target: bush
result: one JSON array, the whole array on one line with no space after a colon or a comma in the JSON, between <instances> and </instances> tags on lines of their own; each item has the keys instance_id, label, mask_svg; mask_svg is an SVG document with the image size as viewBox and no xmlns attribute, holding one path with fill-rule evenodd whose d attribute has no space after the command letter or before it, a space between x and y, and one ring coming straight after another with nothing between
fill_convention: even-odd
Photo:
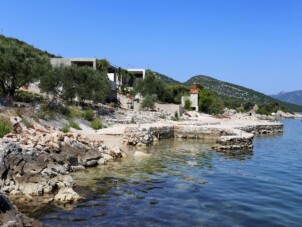
<instances>
[{"instance_id":1,"label":"bush","mask_svg":"<svg viewBox=\"0 0 302 227\"><path fill-rule=\"evenodd\" d=\"M18 90L17 89L14 97L14 101L18 102L33 103L38 103L42 101L43 100L42 96L39 95L28 91Z\"/></svg>"},{"instance_id":2,"label":"bush","mask_svg":"<svg viewBox=\"0 0 302 227\"><path fill-rule=\"evenodd\" d=\"M94 113L92 109L89 109L87 110L82 113L82 116L85 120L89 121L93 121L94 117Z\"/></svg>"},{"instance_id":3,"label":"bush","mask_svg":"<svg viewBox=\"0 0 302 227\"><path fill-rule=\"evenodd\" d=\"M70 107L69 108L71 117L82 117L83 115L83 111L74 106Z\"/></svg>"},{"instance_id":4,"label":"bush","mask_svg":"<svg viewBox=\"0 0 302 227\"><path fill-rule=\"evenodd\" d=\"M103 127L102 124L101 120L97 118L96 118L91 122L91 126L90 124L91 128L92 128L96 130L101 129Z\"/></svg>"},{"instance_id":5,"label":"bush","mask_svg":"<svg viewBox=\"0 0 302 227\"><path fill-rule=\"evenodd\" d=\"M179 116L177 110L176 112L175 110L174 115L171 119L174 121L178 121L179 120Z\"/></svg>"},{"instance_id":6,"label":"bush","mask_svg":"<svg viewBox=\"0 0 302 227\"><path fill-rule=\"evenodd\" d=\"M154 109L155 105L156 97L156 95L146 95L143 100L141 104L141 108L144 109Z\"/></svg>"},{"instance_id":7,"label":"bush","mask_svg":"<svg viewBox=\"0 0 302 227\"><path fill-rule=\"evenodd\" d=\"M1 138L7 134L13 131L13 125L11 123L9 118L5 116L1 115L0 116L0 138Z\"/></svg>"},{"instance_id":8,"label":"bush","mask_svg":"<svg viewBox=\"0 0 302 227\"><path fill-rule=\"evenodd\" d=\"M107 105L110 107L115 108L115 106L116 106L114 102L111 102Z\"/></svg>"},{"instance_id":9,"label":"bush","mask_svg":"<svg viewBox=\"0 0 302 227\"><path fill-rule=\"evenodd\" d=\"M70 127L71 126L67 125L62 128L62 132L66 133L70 131Z\"/></svg>"},{"instance_id":10,"label":"bush","mask_svg":"<svg viewBox=\"0 0 302 227\"><path fill-rule=\"evenodd\" d=\"M82 130L78 123L73 120L70 120L69 122L69 126L73 128L78 130Z\"/></svg>"},{"instance_id":11,"label":"bush","mask_svg":"<svg viewBox=\"0 0 302 227\"><path fill-rule=\"evenodd\" d=\"M199 110L202 112L210 114L219 114L222 109L222 105L220 101L216 96L216 94L215 92L203 89L200 91L199 92Z\"/></svg>"},{"instance_id":12,"label":"bush","mask_svg":"<svg viewBox=\"0 0 302 227\"><path fill-rule=\"evenodd\" d=\"M56 113L53 109L49 108L49 107L46 103L42 104L37 114L37 117L45 120L54 119L56 114Z\"/></svg>"},{"instance_id":13,"label":"bush","mask_svg":"<svg viewBox=\"0 0 302 227\"><path fill-rule=\"evenodd\" d=\"M30 120L26 117L24 116L21 117L23 124L27 127L29 127L31 124Z\"/></svg>"},{"instance_id":14,"label":"bush","mask_svg":"<svg viewBox=\"0 0 302 227\"><path fill-rule=\"evenodd\" d=\"M192 103L190 99L188 98L190 97L186 97L185 99L184 108L186 110L191 110Z\"/></svg>"}]
</instances>

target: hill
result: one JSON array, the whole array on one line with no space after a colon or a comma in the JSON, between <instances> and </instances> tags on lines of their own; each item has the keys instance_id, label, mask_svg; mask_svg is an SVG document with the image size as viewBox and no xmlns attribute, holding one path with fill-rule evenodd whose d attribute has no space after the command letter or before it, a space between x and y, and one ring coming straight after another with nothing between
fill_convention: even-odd
<instances>
[{"instance_id":1,"label":"hill","mask_svg":"<svg viewBox=\"0 0 302 227\"><path fill-rule=\"evenodd\" d=\"M47 52L48 51L43 51L37 48L36 48L32 45L27 44L27 43L22 41L15 38L7 37L3 35L0 35L0 45L3 46L16 45L20 47L23 46L25 46L29 48L34 52L35 52L39 55L41 55L46 56L51 58L54 57L59 57L55 55Z\"/></svg>"},{"instance_id":2,"label":"hill","mask_svg":"<svg viewBox=\"0 0 302 227\"><path fill-rule=\"evenodd\" d=\"M297 105L290 103L280 101L273 98L264 94L245 87L226 82L218 80L208 76L202 75L198 75L191 78L183 84L190 85L194 83L199 84L206 89L214 91L219 94L219 95L244 101L245 102L250 102L258 104L256 105L261 105L268 104L273 102L277 102L285 106L289 110L297 112L302 111L302 106Z\"/></svg>"},{"instance_id":3,"label":"hill","mask_svg":"<svg viewBox=\"0 0 302 227\"><path fill-rule=\"evenodd\" d=\"M302 105L302 90L296 90L298 91L286 92L281 92L276 95L271 95L271 97L272 97L281 101L282 101L295 104L298 105Z\"/></svg>"},{"instance_id":4,"label":"hill","mask_svg":"<svg viewBox=\"0 0 302 227\"><path fill-rule=\"evenodd\" d=\"M153 71L149 69L148 68L147 72L151 72L153 73L161 79L167 84L181 84L180 82L175 80L172 78L160 73Z\"/></svg>"}]
</instances>

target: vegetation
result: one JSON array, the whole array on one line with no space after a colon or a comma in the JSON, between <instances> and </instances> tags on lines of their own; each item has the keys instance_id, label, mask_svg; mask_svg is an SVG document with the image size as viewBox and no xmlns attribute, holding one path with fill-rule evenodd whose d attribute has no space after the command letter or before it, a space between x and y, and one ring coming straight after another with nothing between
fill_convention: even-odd
<instances>
[{"instance_id":1,"label":"vegetation","mask_svg":"<svg viewBox=\"0 0 302 227\"><path fill-rule=\"evenodd\" d=\"M82 112L82 116L85 120L89 121L93 121L94 117L94 113L92 109L88 109L88 110Z\"/></svg>"},{"instance_id":2,"label":"vegetation","mask_svg":"<svg viewBox=\"0 0 302 227\"><path fill-rule=\"evenodd\" d=\"M0 86L2 94L5 97L10 96L8 97L14 98L16 90L24 86L39 80L40 76L46 74L51 68L49 58L37 51L31 46L21 44L20 46L18 42L6 42L6 40L0 39Z\"/></svg>"},{"instance_id":3,"label":"vegetation","mask_svg":"<svg viewBox=\"0 0 302 227\"><path fill-rule=\"evenodd\" d=\"M215 92L204 89L203 89L199 91L199 109L202 113L203 112L210 114L217 114L222 110L223 106L221 102L217 97Z\"/></svg>"},{"instance_id":4,"label":"vegetation","mask_svg":"<svg viewBox=\"0 0 302 227\"><path fill-rule=\"evenodd\" d=\"M153 95L146 94L148 95L145 95L143 100L141 104L141 108L144 110L151 110L155 108L155 102L157 98L156 95L152 94Z\"/></svg>"},{"instance_id":5,"label":"vegetation","mask_svg":"<svg viewBox=\"0 0 302 227\"><path fill-rule=\"evenodd\" d=\"M175 110L174 115L171 119L171 120L175 121L179 121L179 116L177 110L176 112Z\"/></svg>"},{"instance_id":6,"label":"vegetation","mask_svg":"<svg viewBox=\"0 0 302 227\"><path fill-rule=\"evenodd\" d=\"M28 127L31 125L31 121L25 116L21 116L22 121L25 126Z\"/></svg>"},{"instance_id":7,"label":"vegetation","mask_svg":"<svg viewBox=\"0 0 302 227\"><path fill-rule=\"evenodd\" d=\"M10 120L7 116L1 115L0 116L0 138L1 138L7 134L13 131L13 126L10 121Z\"/></svg>"},{"instance_id":8,"label":"vegetation","mask_svg":"<svg viewBox=\"0 0 302 227\"><path fill-rule=\"evenodd\" d=\"M264 115L271 115L271 113L275 113L279 110L286 111L285 107L279 103L277 102L273 102L265 105L260 105L258 110L257 113Z\"/></svg>"},{"instance_id":9,"label":"vegetation","mask_svg":"<svg viewBox=\"0 0 302 227\"><path fill-rule=\"evenodd\" d=\"M155 75L159 78L166 84L168 85L173 84L181 84L180 82L175 80L172 78L160 73L153 71L149 69L147 70L146 71L147 75L149 73L151 73Z\"/></svg>"},{"instance_id":10,"label":"vegetation","mask_svg":"<svg viewBox=\"0 0 302 227\"><path fill-rule=\"evenodd\" d=\"M16 90L15 93L14 101L18 102L33 103L39 103L43 101L43 100L42 96L28 91L20 90Z\"/></svg>"},{"instance_id":11,"label":"vegetation","mask_svg":"<svg viewBox=\"0 0 302 227\"><path fill-rule=\"evenodd\" d=\"M62 128L62 132L66 133L70 131L70 127L71 126L67 125Z\"/></svg>"},{"instance_id":12,"label":"vegetation","mask_svg":"<svg viewBox=\"0 0 302 227\"><path fill-rule=\"evenodd\" d=\"M184 108L186 110L191 110L192 103L190 99L188 98L190 97L186 97L185 99Z\"/></svg>"},{"instance_id":13,"label":"vegetation","mask_svg":"<svg viewBox=\"0 0 302 227\"><path fill-rule=\"evenodd\" d=\"M190 90L189 86L184 85L180 84L168 84L166 87L167 93L165 98L163 101L167 102L172 103L180 104L181 102L181 96L184 96L189 95L189 90Z\"/></svg>"},{"instance_id":14,"label":"vegetation","mask_svg":"<svg viewBox=\"0 0 302 227\"><path fill-rule=\"evenodd\" d=\"M111 87L109 80L106 74L99 71L95 70L90 67L86 66L69 66L67 67L62 65L58 67L54 67L46 74L40 79L39 87L42 91L51 95L54 100L60 99L67 102L71 103L76 97L82 106L84 106L86 100L91 100L95 102L103 102L110 93Z\"/></svg>"},{"instance_id":15,"label":"vegetation","mask_svg":"<svg viewBox=\"0 0 302 227\"><path fill-rule=\"evenodd\" d=\"M101 129L103 126L101 120L99 118L95 118L91 123L90 127L91 125L91 129L92 128L96 130Z\"/></svg>"},{"instance_id":16,"label":"vegetation","mask_svg":"<svg viewBox=\"0 0 302 227\"><path fill-rule=\"evenodd\" d=\"M69 126L72 128L79 130L82 130L78 123L73 120L70 120L69 122Z\"/></svg>"},{"instance_id":17,"label":"vegetation","mask_svg":"<svg viewBox=\"0 0 302 227\"><path fill-rule=\"evenodd\" d=\"M164 95L165 89L165 85L163 81L157 77L156 78L155 74L148 72L144 79L139 81L136 85L134 89L135 93L139 93L143 96L150 95L158 95L156 96L161 97Z\"/></svg>"},{"instance_id":18,"label":"vegetation","mask_svg":"<svg viewBox=\"0 0 302 227\"><path fill-rule=\"evenodd\" d=\"M110 67L110 62L106 59L101 59L97 61L97 69L101 71L102 72L107 73L108 71L109 65Z\"/></svg>"},{"instance_id":19,"label":"vegetation","mask_svg":"<svg viewBox=\"0 0 302 227\"><path fill-rule=\"evenodd\" d=\"M298 106L293 104L287 103L282 102L275 99L259 92L237 85L231 83L225 82L207 76L201 75L190 78L187 82L183 83L189 86L194 83L201 84L205 89L210 90L216 92L218 97L225 102L226 106L239 106L243 105L248 102L259 105L268 105L272 103L277 102L282 106L284 106L287 110L291 111L295 111L297 112L302 111L302 106ZM232 108L235 109L237 108Z\"/></svg>"}]
</instances>

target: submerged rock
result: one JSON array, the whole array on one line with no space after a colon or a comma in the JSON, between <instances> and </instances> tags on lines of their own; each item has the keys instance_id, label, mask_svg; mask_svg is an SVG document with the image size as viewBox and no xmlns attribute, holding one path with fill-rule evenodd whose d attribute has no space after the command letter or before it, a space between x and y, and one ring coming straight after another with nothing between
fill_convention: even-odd
<instances>
[{"instance_id":1,"label":"submerged rock","mask_svg":"<svg viewBox=\"0 0 302 227\"><path fill-rule=\"evenodd\" d=\"M150 154L149 154L139 151L137 151L134 153L134 157L148 157L152 155Z\"/></svg>"},{"instance_id":2,"label":"submerged rock","mask_svg":"<svg viewBox=\"0 0 302 227\"><path fill-rule=\"evenodd\" d=\"M61 188L55 196L54 199L55 202L60 203L70 203L79 201L83 199L83 197L79 195L71 188Z\"/></svg>"},{"instance_id":3,"label":"submerged rock","mask_svg":"<svg viewBox=\"0 0 302 227\"><path fill-rule=\"evenodd\" d=\"M20 213L17 209L9 200L6 196L0 193L0 225L4 227L15 226L21 227L26 226L30 226L35 227L42 226L40 222L34 219L26 217L26 216Z\"/></svg>"}]
</instances>

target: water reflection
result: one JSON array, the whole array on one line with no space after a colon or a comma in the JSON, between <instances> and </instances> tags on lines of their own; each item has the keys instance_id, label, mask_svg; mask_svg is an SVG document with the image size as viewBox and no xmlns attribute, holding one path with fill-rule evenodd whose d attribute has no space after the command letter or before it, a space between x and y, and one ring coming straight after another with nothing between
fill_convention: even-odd
<instances>
[{"instance_id":1,"label":"water reflection","mask_svg":"<svg viewBox=\"0 0 302 227\"><path fill-rule=\"evenodd\" d=\"M56 226L117 226L202 226L298 226L301 222L301 205L302 201L301 178L299 170L302 162L301 148L297 147L302 138L301 128L293 125L295 134L287 133L281 135L256 137L254 151L241 151L237 153L219 153L211 150L212 141L184 141L172 140L162 141L157 145L143 151L151 155L143 158L137 158L131 155L125 159L103 166L72 174L77 184L75 190L87 198L70 211L64 211L57 208L47 212L39 217L45 225ZM131 148L130 152L134 153L137 148ZM300 138L299 143L294 139Z\"/></svg>"},{"instance_id":2,"label":"water reflection","mask_svg":"<svg viewBox=\"0 0 302 227\"><path fill-rule=\"evenodd\" d=\"M233 151L234 150L230 151L217 152L219 155L225 159L230 160L237 160L241 161L244 160L250 160L252 159L254 154L253 150L243 150Z\"/></svg>"}]
</instances>

